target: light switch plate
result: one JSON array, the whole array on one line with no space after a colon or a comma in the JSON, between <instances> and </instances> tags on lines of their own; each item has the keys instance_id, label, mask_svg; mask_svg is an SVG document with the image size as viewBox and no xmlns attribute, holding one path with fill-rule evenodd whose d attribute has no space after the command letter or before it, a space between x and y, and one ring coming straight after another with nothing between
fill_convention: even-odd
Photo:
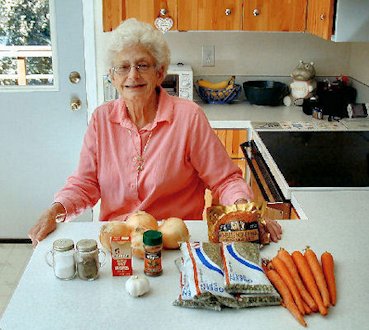
<instances>
[{"instance_id":1,"label":"light switch plate","mask_svg":"<svg viewBox=\"0 0 369 330\"><path fill-rule=\"evenodd\" d=\"M213 45L203 45L202 48L202 66L207 66L212 67L210 66L215 66L215 46Z\"/></svg>"}]
</instances>

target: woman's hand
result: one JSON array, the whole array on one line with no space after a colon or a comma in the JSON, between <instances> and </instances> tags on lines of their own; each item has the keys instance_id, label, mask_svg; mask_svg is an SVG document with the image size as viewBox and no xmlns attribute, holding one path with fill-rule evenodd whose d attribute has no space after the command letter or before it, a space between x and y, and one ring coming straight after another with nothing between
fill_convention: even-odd
<instances>
[{"instance_id":1,"label":"woman's hand","mask_svg":"<svg viewBox=\"0 0 369 330\"><path fill-rule=\"evenodd\" d=\"M265 227L261 229L265 229L270 235L270 239L274 242L279 242L277 241L281 239L282 231L282 229L279 223L275 220L267 220L266 218L265 223ZM242 198L235 201L235 204L241 204L249 202L245 199Z\"/></svg>"},{"instance_id":2,"label":"woman's hand","mask_svg":"<svg viewBox=\"0 0 369 330\"><path fill-rule=\"evenodd\" d=\"M281 239L282 232L282 229L279 223L275 220L265 220L265 223L266 231L270 233L270 239L274 242L279 242L277 241Z\"/></svg>"},{"instance_id":3,"label":"woman's hand","mask_svg":"<svg viewBox=\"0 0 369 330\"><path fill-rule=\"evenodd\" d=\"M33 248L38 244L39 240L40 241L47 237L48 235L56 229L56 218L61 214L65 215L65 210L61 203L55 203L48 209L43 212L35 225L29 231L28 235L32 241Z\"/></svg>"}]
</instances>

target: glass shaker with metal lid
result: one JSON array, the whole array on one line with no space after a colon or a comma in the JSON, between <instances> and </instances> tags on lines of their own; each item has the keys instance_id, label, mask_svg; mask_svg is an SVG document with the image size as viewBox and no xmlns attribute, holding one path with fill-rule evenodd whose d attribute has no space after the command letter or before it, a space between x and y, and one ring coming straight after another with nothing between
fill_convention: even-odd
<instances>
[{"instance_id":1,"label":"glass shaker with metal lid","mask_svg":"<svg viewBox=\"0 0 369 330\"><path fill-rule=\"evenodd\" d=\"M80 279L87 280L94 280L98 277L99 273L99 268L105 264L106 255L104 251L98 249L97 242L92 239L83 239L78 241L76 245L76 256L77 272ZM100 255L103 255L101 263L100 260Z\"/></svg>"},{"instance_id":2,"label":"glass shaker with metal lid","mask_svg":"<svg viewBox=\"0 0 369 330\"><path fill-rule=\"evenodd\" d=\"M69 239L58 239L53 242L53 249L46 254L46 260L49 266L53 268L55 276L60 279L67 280L74 279L76 272L76 268L74 256L75 252L73 240Z\"/></svg>"}]
</instances>

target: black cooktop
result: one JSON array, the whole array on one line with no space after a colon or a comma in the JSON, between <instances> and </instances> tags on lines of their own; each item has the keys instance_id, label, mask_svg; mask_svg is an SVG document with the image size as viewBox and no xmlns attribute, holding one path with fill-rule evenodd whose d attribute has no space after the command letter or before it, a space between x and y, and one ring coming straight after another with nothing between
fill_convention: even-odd
<instances>
[{"instance_id":1,"label":"black cooktop","mask_svg":"<svg viewBox=\"0 0 369 330\"><path fill-rule=\"evenodd\" d=\"M259 131L258 133L290 187L369 187L369 131L335 131L313 132Z\"/></svg>"}]
</instances>

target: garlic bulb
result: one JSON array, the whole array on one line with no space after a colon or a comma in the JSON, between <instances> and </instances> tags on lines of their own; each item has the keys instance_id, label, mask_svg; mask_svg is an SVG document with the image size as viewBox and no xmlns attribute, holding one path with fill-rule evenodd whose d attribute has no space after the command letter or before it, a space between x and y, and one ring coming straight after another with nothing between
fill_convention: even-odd
<instances>
[{"instance_id":1,"label":"garlic bulb","mask_svg":"<svg viewBox=\"0 0 369 330\"><path fill-rule=\"evenodd\" d=\"M127 281L125 285L127 291L130 295L134 297L138 297L143 295L149 291L150 287L149 281L146 277L138 275L132 275Z\"/></svg>"}]
</instances>

